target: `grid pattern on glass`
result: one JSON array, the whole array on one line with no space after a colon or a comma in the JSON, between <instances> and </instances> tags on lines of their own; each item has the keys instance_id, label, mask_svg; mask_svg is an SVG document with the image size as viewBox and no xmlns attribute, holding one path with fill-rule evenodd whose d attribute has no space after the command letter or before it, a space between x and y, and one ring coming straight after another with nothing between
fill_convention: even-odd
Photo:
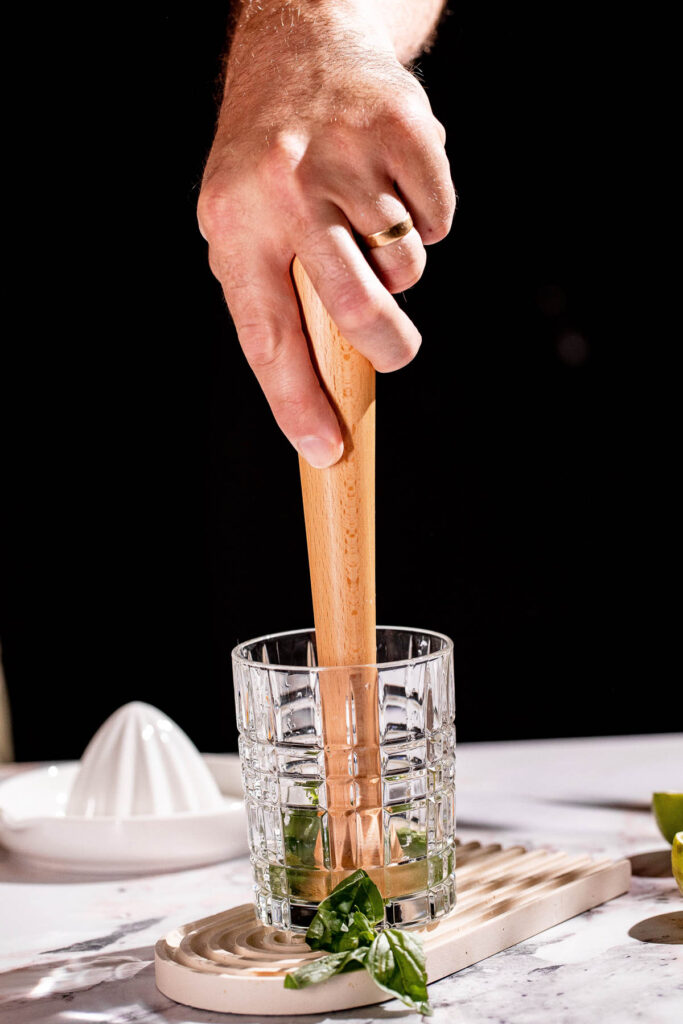
<instances>
[{"instance_id":1,"label":"grid pattern on glass","mask_svg":"<svg viewBox=\"0 0 683 1024\"><path fill-rule=\"evenodd\" d=\"M315 667L315 637L310 631L264 638L241 646L232 653L242 774L246 801L257 910L263 923L297 930L306 928L318 905L340 879L331 864L319 679L327 669ZM424 924L447 913L454 906L455 742L452 644L444 636L418 631L378 628L378 658L388 661L377 665L380 733L383 865L368 868L387 900L387 922L394 924ZM349 760L349 784L352 791L354 766Z\"/></svg>"}]
</instances>

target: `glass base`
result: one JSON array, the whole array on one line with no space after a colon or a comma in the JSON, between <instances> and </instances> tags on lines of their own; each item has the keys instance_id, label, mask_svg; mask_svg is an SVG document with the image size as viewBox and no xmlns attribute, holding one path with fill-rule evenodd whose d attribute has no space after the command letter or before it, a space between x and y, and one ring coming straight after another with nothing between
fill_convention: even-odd
<instances>
[{"instance_id":1,"label":"glass base","mask_svg":"<svg viewBox=\"0 0 683 1024\"><path fill-rule=\"evenodd\" d=\"M454 870L455 850L450 845L440 854L387 868L367 871L385 896L385 923L389 926L424 926L446 915L455 907L456 899ZM252 858L254 874L257 881L254 887L257 915L263 924L298 932L306 932L320 904L343 876L338 877L330 872L307 869L291 869Z\"/></svg>"}]
</instances>

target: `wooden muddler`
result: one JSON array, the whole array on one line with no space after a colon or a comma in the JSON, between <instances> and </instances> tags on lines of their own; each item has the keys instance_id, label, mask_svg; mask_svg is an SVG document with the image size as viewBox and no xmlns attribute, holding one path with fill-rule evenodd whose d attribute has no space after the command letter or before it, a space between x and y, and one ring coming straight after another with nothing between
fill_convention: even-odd
<instances>
[{"instance_id":1,"label":"wooden muddler","mask_svg":"<svg viewBox=\"0 0 683 1024\"><path fill-rule=\"evenodd\" d=\"M312 357L322 385L339 419L345 450L339 462L326 470L314 469L301 457L300 466L316 635L318 665L335 667L320 673L322 719L326 774L331 867L337 880L354 867L379 868L383 863L383 844L377 680L376 668L359 668L376 662L375 548L375 375L372 365L343 338L326 311L300 263L295 259L293 269Z\"/></svg>"}]
</instances>

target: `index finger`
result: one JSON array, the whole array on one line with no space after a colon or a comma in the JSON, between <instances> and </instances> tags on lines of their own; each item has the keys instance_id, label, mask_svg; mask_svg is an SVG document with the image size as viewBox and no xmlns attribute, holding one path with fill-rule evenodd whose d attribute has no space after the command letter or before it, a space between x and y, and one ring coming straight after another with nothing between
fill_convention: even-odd
<instances>
[{"instance_id":1,"label":"index finger","mask_svg":"<svg viewBox=\"0 0 683 1024\"><path fill-rule=\"evenodd\" d=\"M226 300L236 327L239 340L248 362L259 382L280 428L300 454L315 468L324 468L337 462L343 451L341 431L335 414L321 386L312 364L287 263L274 260L266 251L259 251L258 257L241 261L238 279L229 269L235 262L217 259L216 274L222 283Z\"/></svg>"}]
</instances>

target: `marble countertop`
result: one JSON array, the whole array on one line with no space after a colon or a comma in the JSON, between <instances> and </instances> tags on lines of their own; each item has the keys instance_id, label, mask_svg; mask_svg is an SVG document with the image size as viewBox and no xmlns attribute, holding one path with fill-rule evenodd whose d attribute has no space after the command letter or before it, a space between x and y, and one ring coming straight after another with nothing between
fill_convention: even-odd
<instances>
[{"instance_id":1,"label":"marble countertop","mask_svg":"<svg viewBox=\"0 0 683 1024\"><path fill-rule=\"evenodd\" d=\"M683 762L683 735L463 744L458 747L457 805L459 838L631 857L634 875L630 893L430 986L436 1024L631 1024L680 1024L683 1002L683 901L670 874L668 848L659 835L648 807L652 791L680 787ZM225 1017L180 1006L161 995L154 985L153 944L172 928L250 899L251 877L247 858L165 875L111 879L50 874L22 863L0 847L0 1020L18 1024L39 1022L85 1024L202 1024L223 1019L256 1022L254 1017ZM346 1012L296 1019L323 1022L418 1020L395 1001ZM15 768L0 768L1 778Z\"/></svg>"}]
</instances>

